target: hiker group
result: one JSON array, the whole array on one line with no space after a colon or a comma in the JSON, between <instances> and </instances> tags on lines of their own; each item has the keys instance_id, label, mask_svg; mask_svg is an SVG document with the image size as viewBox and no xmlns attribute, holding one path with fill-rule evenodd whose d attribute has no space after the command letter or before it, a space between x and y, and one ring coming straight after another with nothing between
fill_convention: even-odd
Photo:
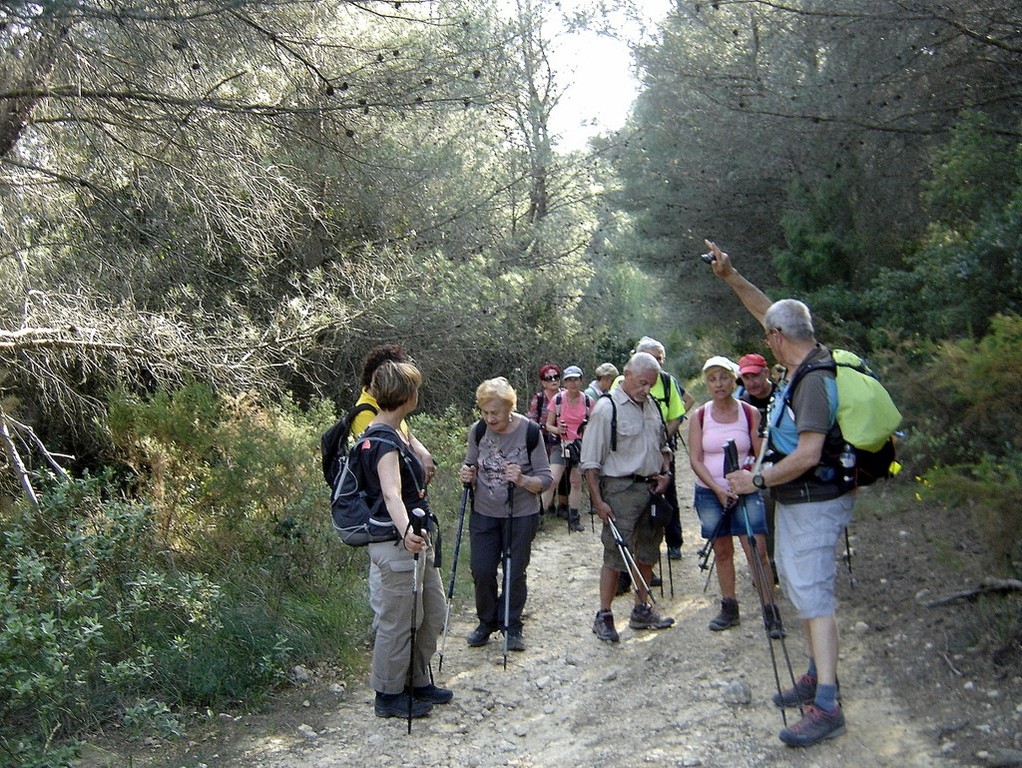
<instances>
[{"instance_id":1,"label":"hiker group","mask_svg":"<svg viewBox=\"0 0 1022 768\"><path fill-rule=\"evenodd\" d=\"M460 546L467 514L477 627L465 638L469 647L484 646L499 632L504 656L527 649L522 619L528 592L527 576L532 543L544 516L564 518L569 534L583 531L583 483L588 492L591 528L599 520L603 550L593 634L607 644L621 641L612 610L613 599L629 589L635 593L627 624L634 631L666 630L676 621L658 611L652 587L662 586L661 547L666 543L668 563L681 557L683 537L674 467L681 446L695 475L692 501L701 525L703 569L712 553L722 604L708 629L721 632L739 624L733 541L737 536L748 561L775 672L777 707L799 709L802 718L779 733L789 746L808 746L845 732L837 684L838 640L835 599L835 545L851 520L856 485L867 481L854 464L894 460L889 437L897 425L896 408L880 429L888 438L849 444L851 417L842 365L869 372L860 365L843 362L817 341L808 307L792 299L773 302L737 272L727 254L710 241L705 259L765 329L764 344L787 373L785 381L774 381L766 357L752 351L733 363L727 356L711 356L701 368L710 400L698 408L677 379L662 369L667 353L660 341L643 336L620 372L612 362L600 365L586 388L579 366L542 365L539 388L520 414L517 392L503 376L481 381L475 392L480 419L469 427L460 479L463 489L447 595L439 576L439 528L425 490L436 468L428 449L411 434L404 419L417 407L421 373L396 344L374 348L364 361L361 398L349 414L323 436L324 473L333 488L334 527L347 543L369 545L369 589L375 629L371 678L376 716L415 719L452 700L454 692L434 684L431 662L439 647L438 671L442 669ZM802 622L809 660L807 671L796 679L783 641L787 634L774 594L778 583ZM780 644L791 685L782 686L773 642ZM688 415L688 442L680 430Z\"/></svg>"}]
</instances>

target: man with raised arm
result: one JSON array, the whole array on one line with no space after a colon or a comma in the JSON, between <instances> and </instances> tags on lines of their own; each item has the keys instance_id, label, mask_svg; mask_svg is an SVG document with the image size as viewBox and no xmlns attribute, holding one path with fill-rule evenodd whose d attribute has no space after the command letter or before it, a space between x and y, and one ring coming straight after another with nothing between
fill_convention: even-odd
<instances>
[{"instance_id":1,"label":"man with raised arm","mask_svg":"<svg viewBox=\"0 0 1022 768\"><path fill-rule=\"evenodd\" d=\"M845 733L845 722L837 691L838 636L834 590L836 573L835 552L836 541L851 520L855 494L845 489L832 465L832 456L843 441L836 423L836 388L834 371L815 367L832 360L829 350L817 342L810 312L804 303L789 298L774 302L735 269L729 256L710 240L706 241L714 274L725 282L766 330L765 344L790 373L788 386L775 399L769 414L769 446L772 462L756 471L740 470L726 476L733 490L740 495L769 488L777 501L776 559L781 584L803 622L809 655L809 667L792 688L774 695L774 703L783 708L804 705L802 720L779 732L780 739L790 746L809 746Z\"/></svg>"}]
</instances>

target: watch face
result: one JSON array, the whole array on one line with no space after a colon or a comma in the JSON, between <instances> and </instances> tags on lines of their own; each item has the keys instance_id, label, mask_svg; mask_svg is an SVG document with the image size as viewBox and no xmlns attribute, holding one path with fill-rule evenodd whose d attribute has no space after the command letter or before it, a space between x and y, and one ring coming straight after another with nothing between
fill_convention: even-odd
<instances>
[{"instance_id":1,"label":"watch face","mask_svg":"<svg viewBox=\"0 0 1022 768\"><path fill-rule=\"evenodd\" d=\"M765 480L761 474L757 474L753 476L753 483L755 487L760 488L765 488Z\"/></svg>"}]
</instances>

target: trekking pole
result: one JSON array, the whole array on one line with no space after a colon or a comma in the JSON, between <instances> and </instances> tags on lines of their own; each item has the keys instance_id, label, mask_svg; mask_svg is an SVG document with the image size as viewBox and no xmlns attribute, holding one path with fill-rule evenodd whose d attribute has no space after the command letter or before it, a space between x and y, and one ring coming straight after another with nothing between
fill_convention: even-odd
<instances>
[{"instance_id":1,"label":"trekking pole","mask_svg":"<svg viewBox=\"0 0 1022 768\"><path fill-rule=\"evenodd\" d=\"M651 489L651 517L656 520L658 505L658 499L666 506L670 509L670 505L662 493L661 494L653 493ZM661 583L660 585L661 597L664 597L663 574L663 559L662 552L658 552L658 563L659 575ZM668 569L671 597L674 598L673 571L670 557L668 557Z\"/></svg>"},{"instance_id":2,"label":"trekking pole","mask_svg":"<svg viewBox=\"0 0 1022 768\"><path fill-rule=\"evenodd\" d=\"M514 483L508 482L507 502L508 506L508 520L507 533L505 541L504 574L504 611L503 646L503 666L506 671L509 648L510 608L511 564L511 548L513 525L513 515Z\"/></svg>"},{"instance_id":3,"label":"trekking pole","mask_svg":"<svg viewBox=\"0 0 1022 768\"><path fill-rule=\"evenodd\" d=\"M849 537L848 526L846 525L844 529L844 533L846 548L846 561L850 588L855 588L856 581L852 571L852 563L851 565L852 554L850 546L850 541Z\"/></svg>"},{"instance_id":4,"label":"trekking pole","mask_svg":"<svg viewBox=\"0 0 1022 768\"><path fill-rule=\"evenodd\" d=\"M453 558L447 593L447 602L441 647L438 657L438 671L442 671L445 650L454 592L457 567L464 526L465 517L471 492L471 485L466 483L463 488Z\"/></svg>"},{"instance_id":5,"label":"trekking pole","mask_svg":"<svg viewBox=\"0 0 1022 768\"><path fill-rule=\"evenodd\" d=\"M568 478L569 495L568 512L566 517L568 533L570 535L572 531L571 526L570 495L570 480L571 466L570 451L566 439L567 437L566 433L561 436L561 453L564 464L564 477ZM558 424L560 421L560 415L558 411L557 418Z\"/></svg>"},{"instance_id":6,"label":"trekking pole","mask_svg":"<svg viewBox=\"0 0 1022 768\"><path fill-rule=\"evenodd\" d=\"M738 504L741 511L752 557L755 586L762 605L766 605L765 599L767 587L767 578L758 547L749 519L745 496L739 496ZM736 445L733 439L727 442L724 451L724 476L740 469L740 464ZM776 688L779 695L783 697L782 685L769 627L764 620L764 629L766 634ZM782 630L779 639L793 688L795 685L795 679ZM787 728L787 720L784 707L781 707L782 724ZM770 603L773 616L777 618L776 604Z\"/></svg>"},{"instance_id":7,"label":"trekking pole","mask_svg":"<svg viewBox=\"0 0 1022 768\"><path fill-rule=\"evenodd\" d=\"M704 586L703 592L706 592L712 575L715 564L715 557L713 547L713 543L718 537L732 509L727 508L719 519L711 536L704 544L697 554L701 559L699 566L700 570L708 570ZM706 566L711 556L714 556L713 562Z\"/></svg>"},{"instance_id":8,"label":"trekking pole","mask_svg":"<svg viewBox=\"0 0 1022 768\"><path fill-rule=\"evenodd\" d=\"M627 544L624 540L612 519L608 516L607 521L616 545L627 568L633 577L633 585L638 591L638 585L641 583L652 604L655 604L656 600L642 574Z\"/></svg>"},{"instance_id":9,"label":"trekking pole","mask_svg":"<svg viewBox=\"0 0 1022 768\"><path fill-rule=\"evenodd\" d=\"M413 580L411 620L410 633L410 656L407 676L408 700L407 731L410 736L412 727L414 696L414 681L415 647L417 616L417 604L420 585L419 580L419 552L413 554ZM417 508L410 511L409 518L409 525L414 533L418 536L422 535L427 513Z\"/></svg>"}]
</instances>

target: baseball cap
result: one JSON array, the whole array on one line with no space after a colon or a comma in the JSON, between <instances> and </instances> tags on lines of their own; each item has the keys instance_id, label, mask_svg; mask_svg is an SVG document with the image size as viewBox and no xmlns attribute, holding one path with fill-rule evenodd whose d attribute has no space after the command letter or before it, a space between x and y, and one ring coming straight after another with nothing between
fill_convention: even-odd
<instances>
[{"instance_id":1,"label":"baseball cap","mask_svg":"<svg viewBox=\"0 0 1022 768\"><path fill-rule=\"evenodd\" d=\"M768 368L768 364L766 360L762 355L754 353L743 355L738 362L738 372L740 375L749 374L757 374Z\"/></svg>"},{"instance_id":2,"label":"baseball cap","mask_svg":"<svg viewBox=\"0 0 1022 768\"><path fill-rule=\"evenodd\" d=\"M577 378L582 378L583 373L580 367L572 365L565 368L562 375L562 379Z\"/></svg>"},{"instance_id":3,"label":"baseball cap","mask_svg":"<svg viewBox=\"0 0 1022 768\"><path fill-rule=\"evenodd\" d=\"M719 367L729 371L736 375L738 372L738 366L728 358L723 356L712 356L704 364L702 370L704 372L714 367Z\"/></svg>"}]
</instances>

